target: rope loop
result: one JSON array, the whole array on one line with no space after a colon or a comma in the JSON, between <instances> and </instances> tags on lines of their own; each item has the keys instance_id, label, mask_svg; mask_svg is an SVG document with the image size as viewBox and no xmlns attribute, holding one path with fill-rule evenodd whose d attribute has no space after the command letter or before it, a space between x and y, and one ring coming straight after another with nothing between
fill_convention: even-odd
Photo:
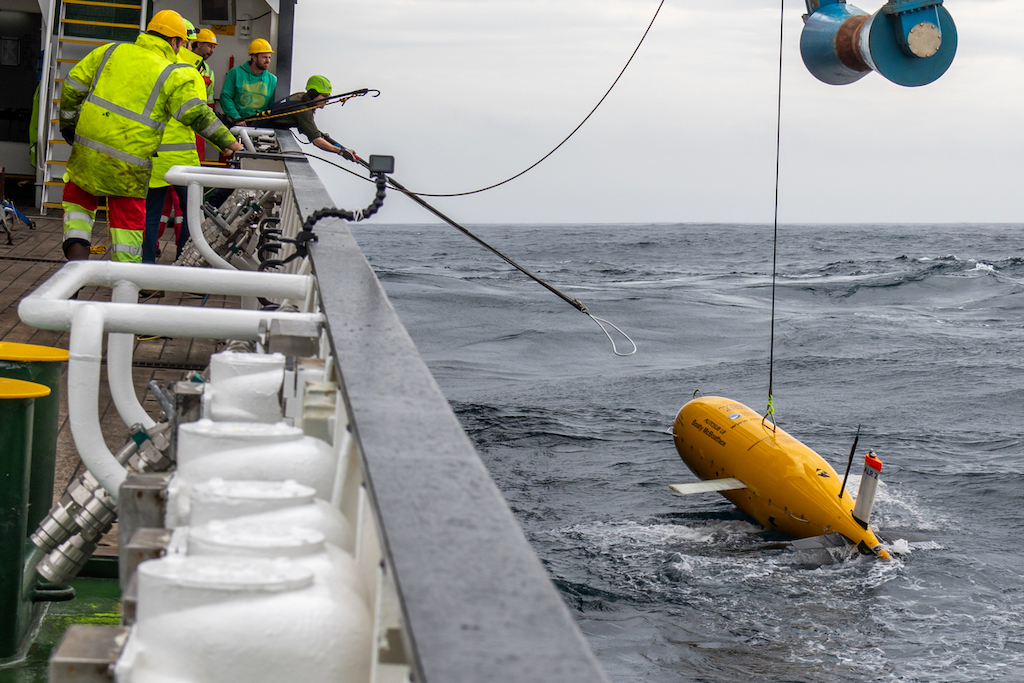
<instances>
[{"instance_id":1,"label":"rope loop","mask_svg":"<svg viewBox=\"0 0 1024 683\"><path fill-rule=\"evenodd\" d=\"M773 432L777 432L777 425L773 402L773 398L772 394L769 394L768 403L765 414L762 420L762 427L766 427L767 422L771 417L771 428Z\"/></svg>"},{"instance_id":2,"label":"rope loop","mask_svg":"<svg viewBox=\"0 0 1024 683\"><path fill-rule=\"evenodd\" d=\"M589 313L586 313L602 330L612 345L614 355L622 357L627 357L635 354L638 349L634 341L623 331L619 327L607 320L595 316ZM604 325L608 325L625 338L632 346L632 351L626 353L620 352L614 340Z\"/></svg>"}]
</instances>

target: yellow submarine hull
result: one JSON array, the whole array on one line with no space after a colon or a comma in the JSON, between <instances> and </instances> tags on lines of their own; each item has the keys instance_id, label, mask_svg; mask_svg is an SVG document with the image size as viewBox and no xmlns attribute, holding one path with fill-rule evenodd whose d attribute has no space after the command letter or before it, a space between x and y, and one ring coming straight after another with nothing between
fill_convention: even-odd
<instances>
[{"instance_id":1,"label":"yellow submarine hull","mask_svg":"<svg viewBox=\"0 0 1024 683\"><path fill-rule=\"evenodd\" d=\"M676 448L687 467L702 480L733 478L740 480L746 488L719 492L767 529L782 532L794 538L804 538L839 532L864 552L873 550L881 557L888 557L871 528L863 528L852 516L854 502L848 491L839 496L843 480L822 457L780 428L775 428L755 411L740 403L719 397L702 397L684 404L676 418L673 431Z\"/></svg>"}]
</instances>

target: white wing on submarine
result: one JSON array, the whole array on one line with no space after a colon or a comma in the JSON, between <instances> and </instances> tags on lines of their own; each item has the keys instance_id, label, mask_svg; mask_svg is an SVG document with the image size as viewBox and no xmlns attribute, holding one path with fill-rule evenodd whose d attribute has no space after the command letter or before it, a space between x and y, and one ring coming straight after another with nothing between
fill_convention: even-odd
<instances>
[{"instance_id":1,"label":"white wing on submarine","mask_svg":"<svg viewBox=\"0 0 1024 683\"><path fill-rule=\"evenodd\" d=\"M680 495L687 495L701 493L743 489L747 486L737 478L722 478L683 484L670 485L669 488Z\"/></svg>"}]
</instances>

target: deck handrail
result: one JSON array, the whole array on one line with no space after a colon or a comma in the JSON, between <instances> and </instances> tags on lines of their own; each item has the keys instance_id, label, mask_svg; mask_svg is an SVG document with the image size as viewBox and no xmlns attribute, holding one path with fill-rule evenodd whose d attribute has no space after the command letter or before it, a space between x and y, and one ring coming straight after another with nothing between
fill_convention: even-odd
<instances>
[{"instance_id":1,"label":"deck handrail","mask_svg":"<svg viewBox=\"0 0 1024 683\"><path fill-rule=\"evenodd\" d=\"M417 681L533 683L540 680L595 683L607 680L563 600L466 435L344 221L326 217L315 226L318 239L309 250L337 367L388 567L393 571ZM301 219L334 202L309 162L285 161ZM298 144L287 136L280 136L282 152L298 151Z\"/></svg>"}]
</instances>

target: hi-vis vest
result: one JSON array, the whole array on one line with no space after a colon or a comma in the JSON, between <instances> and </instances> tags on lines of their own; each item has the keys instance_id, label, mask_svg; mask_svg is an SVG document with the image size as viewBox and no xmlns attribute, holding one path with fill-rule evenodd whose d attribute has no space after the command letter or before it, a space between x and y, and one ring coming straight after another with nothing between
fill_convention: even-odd
<instances>
[{"instance_id":1,"label":"hi-vis vest","mask_svg":"<svg viewBox=\"0 0 1024 683\"><path fill-rule=\"evenodd\" d=\"M164 179L164 175L173 165L200 166L200 161L197 150L195 131L173 119L167 123L156 155L153 159L153 167L149 182L151 188L166 186L170 184ZM194 80L197 91L205 93L205 83L189 56L196 57L183 47L178 54L178 61L192 67L181 70Z\"/></svg>"},{"instance_id":2,"label":"hi-vis vest","mask_svg":"<svg viewBox=\"0 0 1024 683\"><path fill-rule=\"evenodd\" d=\"M67 167L68 175L79 187L93 194L145 198L153 166L152 159L160 143L168 120L174 118L223 149L235 140L206 104L205 89L195 85L202 80L193 77L194 67L176 62L176 55L167 42L159 37L143 34L132 44L108 44L95 49L73 68L65 80L61 95L60 128L75 126L74 143Z\"/></svg>"}]
</instances>

